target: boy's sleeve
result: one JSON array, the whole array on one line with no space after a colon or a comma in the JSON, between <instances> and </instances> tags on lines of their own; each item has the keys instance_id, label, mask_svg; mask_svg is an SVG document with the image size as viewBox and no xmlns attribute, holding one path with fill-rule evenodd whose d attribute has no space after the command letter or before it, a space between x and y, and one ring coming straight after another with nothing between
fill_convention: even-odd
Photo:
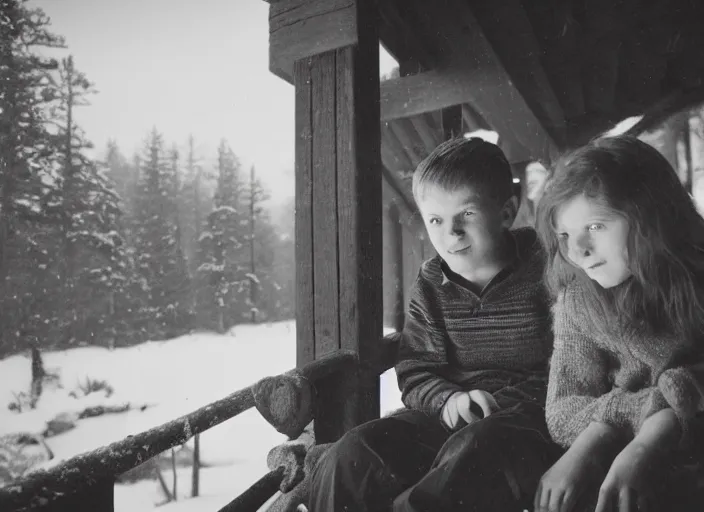
<instances>
[{"instance_id":1,"label":"boy's sleeve","mask_svg":"<svg viewBox=\"0 0 704 512\"><path fill-rule=\"evenodd\" d=\"M420 283L416 282L412 291L409 308L399 346L398 361L395 367L403 403L409 408L422 411L432 415L440 415L443 406L450 396L457 391L462 391L461 387L449 381L442 376L448 365L444 337L432 315L428 297L424 294Z\"/></svg>"},{"instance_id":2,"label":"boy's sleeve","mask_svg":"<svg viewBox=\"0 0 704 512\"><path fill-rule=\"evenodd\" d=\"M601 422L611 425L629 439L633 438L646 418L658 411L670 407L659 387L648 387L633 393L613 386L609 377L612 357L581 330L571 318L564 305L564 297L554 306L554 348L551 361L546 408L546 420L553 439L564 447L569 447L591 422Z\"/></svg>"}]
</instances>

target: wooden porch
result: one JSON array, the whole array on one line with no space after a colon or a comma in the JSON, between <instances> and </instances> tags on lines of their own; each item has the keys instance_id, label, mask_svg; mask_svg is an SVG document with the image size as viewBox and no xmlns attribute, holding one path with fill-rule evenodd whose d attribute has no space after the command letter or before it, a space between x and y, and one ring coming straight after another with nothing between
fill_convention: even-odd
<instances>
[{"instance_id":1,"label":"wooden porch","mask_svg":"<svg viewBox=\"0 0 704 512\"><path fill-rule=\"evenodd\" d=\"M111 510L115 476L253 406L291 442L270 452L270 473L222 510L256 510L279 489L286 492L270 510L292 510L305 494L305 478L315 452L355 425L379 416L378 375L393 364L395 340L381 337L383 325L401 328L407 291L422 260L431 255L410 191L409 177L417 164L442 140L479 129L494 130L519 179L528 161L550 162L562 152L583 143L630 116L644 115L631 132L637 133L656 126L674 113L704 100L704 4L686 0L658 1L465 0L270 0L270 71L295 86L296 152L297 370L264 380L184 417L77 458L0 490L0 510ZM379 44L398 60L400 76L381 82L379 76ZM313 420L314 437L303 431ZM309 440L292 441L305 434Z\"/></svg>"}]
</instances>

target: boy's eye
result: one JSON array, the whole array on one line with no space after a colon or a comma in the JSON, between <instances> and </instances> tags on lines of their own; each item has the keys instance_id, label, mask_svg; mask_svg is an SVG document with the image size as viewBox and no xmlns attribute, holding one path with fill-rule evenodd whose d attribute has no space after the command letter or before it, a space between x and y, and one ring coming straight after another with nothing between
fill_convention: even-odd
<instances>
[{"instance_id":1,"label":"boy's eye","mask_svg":"<svg viewBox=\"0 0 704 512\"><path fill-rule=\"evenodd\" d=\"M600 230L604 228L604 225L600 223L593 223L588 226L588 230L591 231L596 231Z\"/></svg>"},{"instance_id":2,"label":"boy's eye","mask_svg":"<svg viewBox=\"0 0 704 512\"><path fill-rule=\"evenodd\" d=\"M468 210L464 212L464 216L467 217L474 215L474 212Z\"/></svg>"},{"instance_id":3,"label":"boy's eye","mask_svg":"<svg viewBox=\"0 0 704 512\"><path fill-rule=\"evenodd\" d=\"M438 218L432 218L427 222L432 225L436 225L440 224L440 219Z\"/></svg>"}]
</instances>

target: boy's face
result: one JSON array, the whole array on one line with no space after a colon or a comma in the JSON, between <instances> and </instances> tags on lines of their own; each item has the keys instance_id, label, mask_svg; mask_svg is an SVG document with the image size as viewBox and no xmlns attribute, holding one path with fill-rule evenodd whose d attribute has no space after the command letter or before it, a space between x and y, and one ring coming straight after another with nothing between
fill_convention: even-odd
<instances>
[{"instance_id":1,"label":"boy's face","mask_svg":"<svg viewBox=\"0 0 704 512\"><path fill-rule=\"evenodd\" d=\"M451 191L427 183L418 194L417 202L430 239L435 249L452 271L461 275L485 266L495 264L496 251L504 242L504 230L509 228L514 218L511 199L502 207L491 200L480 197L473 187L467 186Z\"/></svg>"}]
</instances>

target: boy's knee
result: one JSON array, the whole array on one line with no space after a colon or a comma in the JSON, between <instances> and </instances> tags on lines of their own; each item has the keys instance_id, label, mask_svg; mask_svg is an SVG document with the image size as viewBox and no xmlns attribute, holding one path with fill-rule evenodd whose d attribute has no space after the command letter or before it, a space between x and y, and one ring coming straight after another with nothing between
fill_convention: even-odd
<instances>
[{"instance_id":1,"label":"boy's knee","mask_svg":"<svg viewBox=\"0 0 704 512\"><path fill-rule=\"evenodd\" d=\"M349 466L371 461L375 459L367 439L366 429L354 429L346 433L323 454L314 469L313 476L315 480L317 474L333 474L336 468Z\"/></svg>"}]
</instances>

